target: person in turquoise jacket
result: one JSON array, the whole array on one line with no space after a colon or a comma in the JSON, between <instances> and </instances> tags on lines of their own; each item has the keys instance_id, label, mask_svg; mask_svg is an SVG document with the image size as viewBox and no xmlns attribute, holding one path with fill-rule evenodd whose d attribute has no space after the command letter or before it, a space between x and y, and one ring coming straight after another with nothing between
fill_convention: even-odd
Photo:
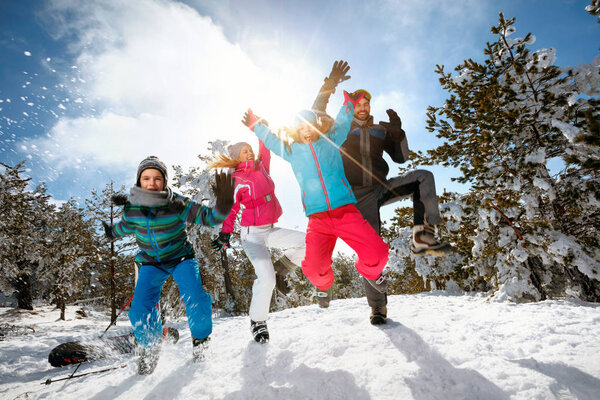
<instances>
[{"instance_id":1,"label":"person in turquoise jacket","mask_svg":"<svg viewBox=\"0 0 600 400\"><path fill-rule=\"evenodd\" d=\"M332 285L334 281L331 257L338 237L344 240L358 255L355 265L359 273L367 279L379 290L385 292L386 284L382 271L388 259L388 246L362 216L355 206L356 199L345 176L342 160L339 147L346 139L352 121L355 103L361 98L352 99L348 93L344 91L345 101L335 121L327 115L318 116L311 110L303 110L298 113L292 127L285 129L289 141L284 141L256 118L251 109L247 111L242 122L251 129L269 150L290 163L301 190L302 203L306 214L309 219L306 237L306 254L302 264L302 272L317 289L317 299L320 306L324 308L328 307L332 296Z\"/></svg>"}]
</instances>

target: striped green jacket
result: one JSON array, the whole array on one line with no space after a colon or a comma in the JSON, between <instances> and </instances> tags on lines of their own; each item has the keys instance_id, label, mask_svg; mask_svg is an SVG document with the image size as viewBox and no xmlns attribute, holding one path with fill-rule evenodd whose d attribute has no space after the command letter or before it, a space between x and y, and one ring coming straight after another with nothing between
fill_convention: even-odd
<instances>
[{"instance_id":1,"label":"striped green jacket","mask_svg":"<svg viewBox=\"0 0 600 400\"><path fill-rule=\"evenodd\" d=\"M180 200L184 202L184 208L174 207L172 203L164 206L150 207L128 203L124 206L121 221L114 226L112 230L115 237L121 237L131 234L135 234L140 251L134 260L141 264L151 264L160 265L168 268L176 265L184 259L194 257L194 250L187 237L186 228L186 223L190 223L209 226L213 226L222 222L228 216L220 214L217 210L196 203L189 199L178 194L174 193L174 201Z\"/></svg>"}]
</instances>

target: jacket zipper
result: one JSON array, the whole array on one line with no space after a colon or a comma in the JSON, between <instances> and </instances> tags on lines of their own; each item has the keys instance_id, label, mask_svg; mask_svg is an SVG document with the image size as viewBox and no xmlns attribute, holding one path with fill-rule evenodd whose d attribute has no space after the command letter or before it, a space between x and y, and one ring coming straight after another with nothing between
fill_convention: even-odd
<instances>
[{"instance_id":1,"label":"jacket zipper","mask_svg":"<svg viewBox=\"0 0 600 400\"><path fill-rule=\"evenodd\" d=\"M352 190L347 186L343 178L341 180L343 184L349 192L350 196L353 197L354 197Z\"/></svg>"},{"instance_id":2,"label":"jacket zipper","mask_svg":"<svg viewBox=\"0 0 600 400\"><path fill-rule=\"evenodd\" d=\"M155 238L153 238L153 233L150 228L150 215L152 215L152 209L150 209L150 213L148 214L147 221L147 227L148 237L150 241L152 248L155 250L156 254L157 261L160 263L161 262L159 252L159 248L157 243L156 242Z\"/></svg>"},{"instance_id":3,"label":"jacket zipper","mask_svg":"<svg viewBox=\"0 0 600 400\"><path fill-rule=\"evenodd\" d=\"M309 143L310 148L316 165L319 177L324 193L328 210L331 210L331 208L327 192L324 181L322 175L319 163L315 152L312 143Z\"/></svg>"}]
</instances>

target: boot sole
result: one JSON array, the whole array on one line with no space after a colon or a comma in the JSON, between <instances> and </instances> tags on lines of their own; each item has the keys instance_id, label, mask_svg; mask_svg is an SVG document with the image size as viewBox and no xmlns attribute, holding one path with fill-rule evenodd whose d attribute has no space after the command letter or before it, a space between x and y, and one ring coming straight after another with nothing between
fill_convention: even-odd
<instances>
[{"instance_id":1,"label":"boot sole","mask_svg":"<svg viewBox=\"0 0 600 400\"><path fill-rule=\"evenodd\" d=\"M416 256L432 255L435 256L444 256L450 253L451 251L451 246L449 245L445 245L441 247L434 249L422 249L418 251L415 248L411 246L411 253Z\"/></svg>"}]
</instances>

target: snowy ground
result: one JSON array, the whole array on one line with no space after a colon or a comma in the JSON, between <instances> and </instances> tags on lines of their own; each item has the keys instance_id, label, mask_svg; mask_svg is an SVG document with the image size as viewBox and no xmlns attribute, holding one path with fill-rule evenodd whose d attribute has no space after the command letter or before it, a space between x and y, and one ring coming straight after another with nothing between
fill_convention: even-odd
<instances>
[{"instance_id":1,"label":"snowy ground","mask_svg":"<svg viewBox=\"0 0 600 400\"><path fill-rule=\"evenodd\" d=\"M389 323L381 328L371 326L367 318L369 311L365 298L333 301L329 310L321 310L316 305L272 313L269 320L271 342L264 346L251 341L248 317L215 318L209 358L202 364L192 364L190 335L185 322L175 323L182 336L178 344L164 346L157 370L151 376L137 376L133 356L103 360L83 365L77 374L126 363L125 368L46 385L40 384L49 378L55 379L70 375L74 367L54 368L46 362L49 350L60 343L84 337L92 337L106 327L108 320L105 315L94 311L87 319L75 319L75 308L68 309L67 322L58 321L58 311L48 308L36 308L37 314L0 307L0 324L34 327L35 331L25 330L0 342L0 398L5 399L202 399L593 399L600 399L600 304L564 301L549 301L533 304L490 303L480 296L453 296L437 293L431 294L393 296L389 298ZM124 332L129 324L123 315L117 329L112 328L110 333Z\"/></svg>"}]
</instances>

